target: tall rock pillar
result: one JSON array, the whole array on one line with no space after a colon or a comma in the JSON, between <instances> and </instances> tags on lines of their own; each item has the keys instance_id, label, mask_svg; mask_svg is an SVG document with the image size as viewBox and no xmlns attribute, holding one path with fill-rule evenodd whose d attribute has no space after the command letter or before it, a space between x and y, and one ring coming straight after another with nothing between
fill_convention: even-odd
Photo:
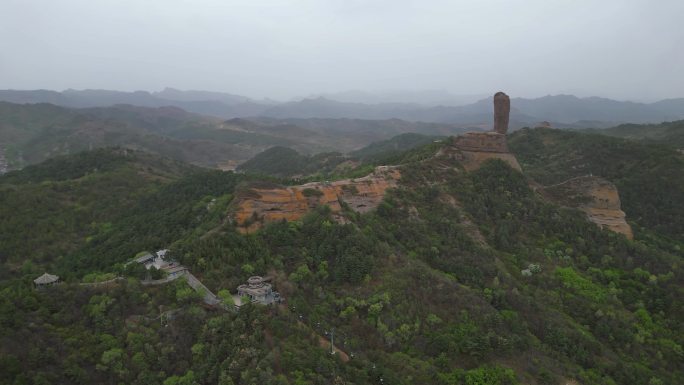
<instances>
[{"instance_id":1,"label":"tall rock pillar","mask_svg":"<svg viewBox=\"0 0 684 385\"><path fill-rule=\"evenodd\" d=\"M509 118L510 108L510 100L508 96L503 92L497 92L494 96L494 131L501 134L506 134L508 129Z\"/></svg>"}]
</instances>

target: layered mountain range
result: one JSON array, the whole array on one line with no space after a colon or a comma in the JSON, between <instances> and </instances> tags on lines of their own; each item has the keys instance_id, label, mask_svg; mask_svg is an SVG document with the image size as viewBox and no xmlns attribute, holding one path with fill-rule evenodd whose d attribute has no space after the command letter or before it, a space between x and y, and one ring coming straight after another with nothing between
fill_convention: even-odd
<instances>
[{"instance_id":1,"label":"layered mountain range","mask_svg":"<svg viewBox=\"0 0 684 385\"><path fill-rule=\"evenodd\" d=\"M235 118L228 120L189 112L177 107L145 107L129 105L118 105L106 107L68 108L46 103L32 104L20 104L0 102L0 151L7 160L2 169L17 169L52 157L101 147L118 146L144 150L194 164L210 167L228 169L273 146L286 146L308 154L330 151L347 152L357 150L373 142L385 140L404 133L419 132L428 135L448 136L464 131L459 125L386 120L336 119L291 119L283 120L268 118L247 119Z\"/></svg>"},{"instance_id":2,"label":"layered mountain range","mask_svg":"<svg viewBox=\"0 0 684 385\"><path fill-rule=\"evenodd\" d=\"M474 103L457 106L450 104L441 105L439 99L432 99L431 104L416 103L414 99L406 103L381 101L388 99L360 97L363 102L353 102L348 94L322 96L292 101L255 100L242 96L225 93L202 91L184 91L168 88L158 92L137 91L127 92L104 90L66 90L61 92L45 90L0 90L0 100L15 103L48 103L72 108L103 107L119 104L128 104L147 107L175 106L191 112L223 118L257 117L287 119L307 119L311 118L334 119L365 119L380 120L391 119L456 124L465 126L487 128L491 127L490 100L485 98ZM532 99L512 98L511 129L534 125L546 120L556 127L583 127L601 128L623 123L656 123L684 118L684 98L662 100L654 103L642 103L614 100L596 97L580 98L570 95L551 95Z\"/></svg>"}]
</instances>

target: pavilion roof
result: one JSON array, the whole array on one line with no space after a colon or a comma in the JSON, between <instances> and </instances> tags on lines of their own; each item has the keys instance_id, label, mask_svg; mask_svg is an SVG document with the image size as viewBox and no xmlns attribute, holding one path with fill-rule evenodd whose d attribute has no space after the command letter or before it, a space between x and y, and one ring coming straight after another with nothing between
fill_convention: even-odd
<instances>
[{"instance_id":1,"label":"pavilion roof","mask_svg":"<svg viewBox=\"0 0 684 385\"><path fill-rule=\"evenodd\" d=\"M36 284L48 284L53 283L59 280L59 276L48 274L47 272L42 275L34 280L35 285Z\"/></svg>"}]
</instances>

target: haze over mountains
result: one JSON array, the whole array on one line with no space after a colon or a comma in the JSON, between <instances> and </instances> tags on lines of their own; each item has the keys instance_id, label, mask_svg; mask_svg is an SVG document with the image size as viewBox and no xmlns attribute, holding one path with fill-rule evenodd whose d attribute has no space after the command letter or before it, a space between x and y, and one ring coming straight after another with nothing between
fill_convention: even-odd
<instances>
[{"instance_id":1,"label":"haze over mountains","mask_svg":"<svg viewBox=\"0 0 684 385\"><path fill-rule=\"evenodd\" d=\"M462 1L436 0L212 0L184 1L0 0L0 199L0 385L88 384L121 385L684 385L684 27L684 0Z\"/></svg>"},{"instance_id":2,"label":"haze over mountains","mask_svg":"<svg viewBox=\"0 0 684 385\"><path fill-rule=\"evenodd\" d=\"M307 119L312 118L335 119L369 119L373 120L396 119L437 123L447 123L471 127L488 128L491 124L491 101L487 98L469 104L457 105L472 100L478 96L455 97L447 93L439 92L372 93L354 92L332 94L292 101L255 100L243 96L226 93L202 91L185 91L167 88L158 92L137 91L127 92L104 90L66 90L61 92L45 90L0 90L0 100L15 103L49 103L70 108L104 107L120 104L128 104L145 107L175 106L194 113L228 119L235 118L255 117L285 119ZM667 99L652 103L643 103L620 101L597 97L578 98L572 95L550 95L532 99L512 98L511 125L513 129L536 124L541 121L548 121L557 127L597 128L608 127L623 123L657 123L684 118L684 98Z\"/></svg>"},{"instance_id":3,"label":"haze over mountains","mask_svg":"<svg viewBox=\"0 0 684 385\"><path fill-rule=\"evenodd\" d=\"M192 113L176 107L145 107L121 104L104 107L70 108L45 103L23 104L0 102L0 154L7 164L1 168L16 169L59 155L69 154L101 147L118 146L143 150L201 166L210 167L230 168L273 146L285 146L307 154L332 151L345 152L356 150L371 143L409 132L418 132L428 135L448 136L463 132L465 128L452 124L425 123L399 120L325 119L308 119L240 118L224 119Z\"/></svg>"}]
</instances>

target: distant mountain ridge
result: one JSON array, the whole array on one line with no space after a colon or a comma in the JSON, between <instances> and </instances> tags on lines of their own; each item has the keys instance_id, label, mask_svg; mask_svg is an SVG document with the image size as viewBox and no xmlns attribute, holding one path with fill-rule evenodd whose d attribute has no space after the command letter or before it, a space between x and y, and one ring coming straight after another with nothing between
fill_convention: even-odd
<instances>
[{"instance_id":1,"label":"distant mountain ridge","mask_svg":"<svg viewBox=\"0 0 684 385\"><path fill-rule=\"evenodd\" d=\"M589 132L635 140L639 140L658 143L679 148L684 147L684 120L664 122L660 124L624 124L611 128L599 130L586 130Z\"/></svg>"},{"instance_id":2,"label":"distant mountain ridge","mask_svg":"<svg viewBox=\"0 0 684 385\"><path fill-rule=\"evenodd\" d=\"M128 104L145 107L158 107L173 106L195 113L228 119L252 117L287 119L366 119L377 120L396 119L461 125L465 127L490 128L492 121L490 99L484 99L464 106L427 106L415 103L363 103L333 100L324 97L308 98L296 101L278 102L267 100L256 100L234 94L203 91L185 91L167 88L158 92L137 91L131 92L100 90L66 90L62 92L43 90L22 91L14 90L0 90L0 100L15 103L49 103L71 108L104 107L120 104ZM554 127L602 128L624 123L654 123L684 119L684 98L668 99L652 103L643 103L620 101L597 97L578 98L572 95L548 95L533 99L513 98L511 102L511 128L517 128L536 125L539 121L550 121Z\"/></svg>"},{"instance_id":3,"label":"distant mountain ridge","mask_svg":"<svg viewBox=\"0 0 684 385\"><path fill-rule=\"evenodd\" d=\"M323 97L330 100L341 102L372 104L397 103L405 103L426 106L459 106L473 103L477 101L488 97L490 95L484 94L473 94L469 95L455 94L445 90L404 90L382 91L370 92L358 90L351 90L341 92L314 94L307 98Z\"/></svg>"},{"instance_id":4,"label":"distant mountain ridge","mask_svg":"<svg viewBox=\"0 0 684 385\"><path fill-rule=\"evenodd\" d=\"M279 120L271 118L248 119L236 118L226 120L192 113L178 107L170 106L154 108L119 104L107 107L69 108L48 103L22 104L0 102L0 138L1 168L11 170L40 162L51 157L102 147L120 146L128 148L141 149L185 162L208 167L230 168L273 146L290 147L304 154L335 151L346 152L357 150L373 142L389 139L400 134L411 132L445 136L461 133L464 129L456 125L389 120L329 119L295 119Z\"/></svg>"}]
</instances>

